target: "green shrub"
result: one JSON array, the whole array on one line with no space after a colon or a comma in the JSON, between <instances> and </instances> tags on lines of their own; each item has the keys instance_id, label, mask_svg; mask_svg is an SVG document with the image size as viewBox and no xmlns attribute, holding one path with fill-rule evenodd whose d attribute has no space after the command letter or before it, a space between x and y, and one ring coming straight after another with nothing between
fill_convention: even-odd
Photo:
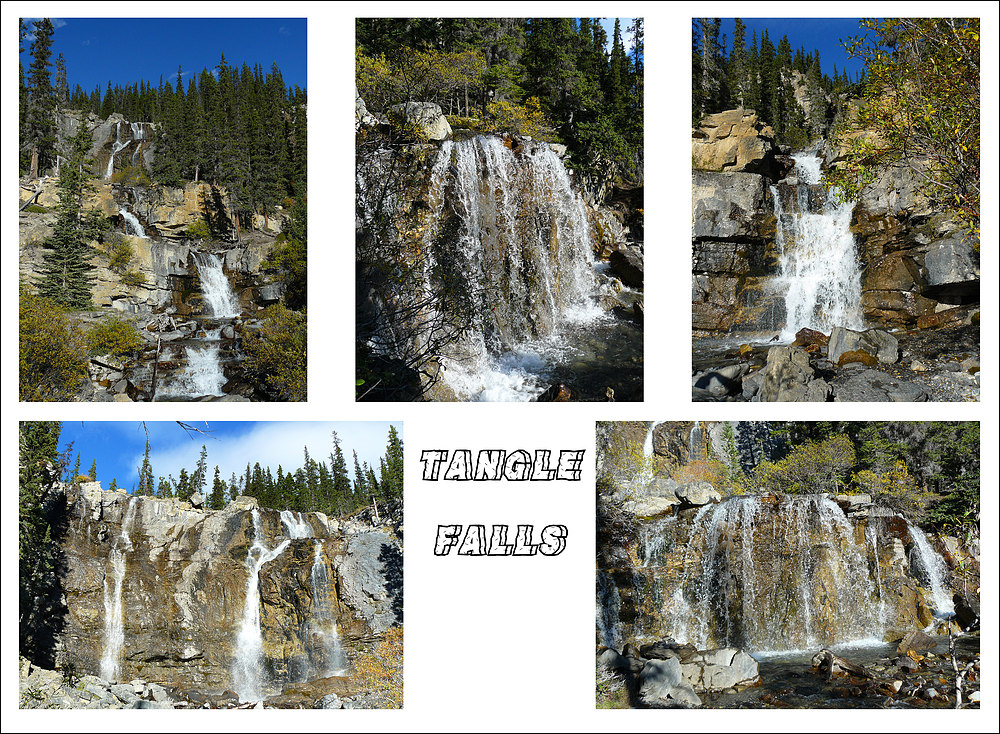
<instances>
[{"instance_id":1,"label":"green shrub","mask_svg":"<svg viewBox=\"0 0 1000 734\"><path fill-rule=\"evenodd\" d=\"M45 213L49 211L48 209L42 206L36 204L32 204L27 207L23 210L30 213Z\"/></svg>"},{"instance_id":2,"label":"green shrub","mask_svg":"<svg viewBox=\"0 0 1000 734\"><path fill-rule=\"evenodd\" d=\"M108 238L104 244L104 250L108 258L108 268L121 275L128 267L135 254L135 250L129 239L119 232L115 232Z\"/></svg>"},{"instance_id":3,"label":"green shrub","mask_svg":"<svg viewBox=\"0 0 1000 734\"><path fill-rule=\"evenodd\" d=\"M212 234L208 223L203 220L198 220L189 225L185 231L185 237L192 240L199 239L203 239L207 238Z\"/></svg>"},{"instance_id":4,"label":"green shrub","mask_svg":"<svg viewBox=\"0 0 1000 734\"><path fill-rule=\"evenodd\" d=\"M31 293L22 286L19 297L19 398L25 401L65 401L74 397L87 375L85 348L80 332L69 320L64 309L53 301Z\"/></svg>"},{"instance_id":5,"label":"green shrub","mask_svg":"<svg viewBox=\"0 0 1000 734\"><path fill-rule=\"evenodd\" d=\"M112 183L133 186L152 186L152 182L145 170L140 166L127 166L113 173L112 178Z\"/></svg>"},{"instance_id":6,"label":"green shrub","mask_svg":"<svg viewBox=\"0 0 1000 734\"><path fill-rule=\"evenodd\" d=\"M246 356L243 365L245 377L280 400L301 401L306 399L307 389L307 341L306 316L304 312L292 311L279 303L264 310L262 328L253 331L247 330L243 340L243 350Z\"/></svg>"},{"instance_id":7,"label":"green shrub","mask_svg":"<svg viewBox=\"0 0 1000 734\"><path fill-rule=\"evenodd\" d=\"M128 270L121 274L121 279L124 284L129 287L137 287L145 285L146 283L144 276L138 271L134 270Z\"/></svg>"},{"instance_id":8,"label":"green shrub","mask_svg":"<svg viewBox=\"0 0 1000 734\"><path fill-rule=\"evenodd\" d=\"M119 357L134 353L140 350L143 344L142 338L135 326L130 322L119 317L104 319L92 327L87 334L87 343L90 353L94 355L110 354Z\"/></svg>"}]
</instances>

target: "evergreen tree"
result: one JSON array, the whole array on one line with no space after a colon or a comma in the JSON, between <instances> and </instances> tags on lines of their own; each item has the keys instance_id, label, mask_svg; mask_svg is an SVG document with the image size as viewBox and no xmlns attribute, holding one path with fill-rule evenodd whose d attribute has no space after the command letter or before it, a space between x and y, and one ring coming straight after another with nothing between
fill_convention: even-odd
<instances>
[{"instance_id":1,"label":"evergreen tree","mask_svg":"<svg viewBox=\"0 0 1000 734\"><path fill-rule=\"evenodd\" d=\"M18 520L19 612L20 652L37 664L53 667L54 634L58 631L63 609L59 579L60 567L60 553L56 539L60 532L48 510L50 497L63 471L58 450L61 423L52 421L19 422L19 515Z\"/></svg>"},{"instance_id":2,"label":"evergreen tree","mask_svg":"<svg viewBox=\"0 0 1000 734\"><path fill-rule=\"evenodd\" d=\"M195 471L191 475L190 487L192 494L196 493L204 495L204 491L207 478L207 447L203 445L197 462Z\"/></svg>"},{"instance_id":3,"label":"evergreen tree","mask_svg":"<svg viewBox=\"0 0 1000 734\"><path fill-rule=\"evenodd\" d=\"M394 426L390 425L388 435L386 452L382 466L381 481L381 491L384 497L403 498L403 443Z\"/></svg>"},{"instance_id":4,"label":"evergreen tree","mask_svg":"<svg viewBox=\"0 0 1000 734\"><path fill-rule=\"evenodd\" d=\"M341 443L336 431L332 431L333 452L331 456L331 470L333 482L333 502L327 511L334 512L342 509L345 503L350 502L355 506L367 500L363 497L354 497L351 501L352 489L344 456L341 447Z\"/></svg>"},{"instance_id":5,"label":"evergreen tree","mask_svg":"<svg viewBox=\"0 0 1000 734\"><path fill-rule=\"evenodd\" d=\"M59 200L57 215L52 234L42 243L45 248L43 276L39 283L39 290L42 295L70 308L85 308L91 305L91 288L93 266L90 261L90 241L101 234L104 226L97 212L83 213L82 208L84 196L89 187L88 181L91 177L86 168L87 155L90 145L90 135L85 125L81 125L71 140L66 163L61 168L58 182Z\"/></svg>"},{"instance_id":6,"label":"evergreen tree","mask_svg":"<svg viewBox=\"0 0 1000 734\"><path fill-rule=\"evenodd\" d=\"M51 51L54 26L49 18L34 21L32 31L33 39L30 48L31 59L27 80L27 105L25 126L22 132L21 150L24 157L22 163L27 163L26 168L30 167L30 174L33 178L55 165L56 126L54 117L56 99L51 80Z\"/></svg>"},{"instance_id":7,"label":"evergreen tree","mask_svg":"<svg viewBox=\"0 0 1000 734\"><path fill-rule=\"evenodd\" d=\"M154 476L151 465L150 458L150 444L147 436L143 458L139 473L139 482L137 494L143 496L153 496L156 490L154 483Z\"/></svg>"}]
</instances>

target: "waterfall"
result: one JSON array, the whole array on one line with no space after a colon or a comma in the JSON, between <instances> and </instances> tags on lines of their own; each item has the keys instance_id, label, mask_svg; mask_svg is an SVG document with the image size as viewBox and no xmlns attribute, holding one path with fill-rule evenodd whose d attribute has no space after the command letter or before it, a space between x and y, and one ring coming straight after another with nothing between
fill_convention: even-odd
<instances>
[{"instance_id":1,"label":"waterfall","mask_svg":"<svg viewBox=\"0 0 1000 734\"><path fill-rule=\"evenodd\" d=\"M622 651L622 635L620 617L621 599L616 586L608 573L604 571L597 571L597 596L598 600L597 613L597 623L601 638L601 642L604 646L618 651Z\"/></svg>"},{"instance_id":2,"label":"waterfall","mask_svg":"<svg viewBox=\"0 0 1000 734\"><path fill-rule=\"evenodd\" d=\"M119 209L119 213L124 219L126 223L129 235L144 239L148 239L143 227L136 216L123 207Z\"/></svg>"},{"instance_id":3,"label":"waterfall","mask_svg":"<svg viewBox=\"0 0 1000 734\"><path fill-rule=\"evenodd\" d=\"M820 158L814 152L794 155L796 180L788 179L771 188L777 225L776 241L780 259L780 275L775 283L784 294L786 321L780 337L783 341L792 342L796 332L805 327L829 333L833 327L840 326L859 330L864 328L861 306L861 273L854 237L850 230L854 202L836 203L836 189L831 189L825 196L817 185L821 179ZM795 196L788 196L792 211L787 211L781 195L787 191Z\"/></svg>"},{"instance_id":4,"label":"waterfall","mask_svg":"<svg viewBox=\"0 0 1000 734\"><path fill-rule=\"evenodd\" d=\"M315 537L311 526L304 518L303 513L294 513L288 510L284 510L280 512L280 519L290 539L302 539Z\"/></svg>"},{"instance_id":5,"label":"waterfall","mask_svg":"<svg viewBox=\"0 0 1000 734\"><path fill-rule=\"evenodd\" d=\"M529 401L544 389L547 371L574 354L568 336L573 329L604 317L596 303L597 289L594 274L593 244L582 197L574 191L564 164L547 143L511 142L496 136L477 136L471 139L444 142L430 170L419 242L425 301L434 303L433 295L446 291L454 295L446 305L425 305L418 316L408 315L406 323L385 326L371 346L391 356L402 356L409 347L414 325L440 324L432 335L436 341L449 343L442 357L443 381L460 400ZM372 195L376 182L358 177L359 202ZM462 339L445 339L444 333L455 333L464 328ZM385 295L379 306L393 296Z\"/></svg>"},{"instance_id":6,"label":"waterfall","mask_svg":"<svg viewBox=\"0 0 1000 734\"><path fill-rule=\"evenodd\" d=\"M132 497L129 497L119 536L114 543L109 557L111 580L111 589L107 573L105 574L103 596L105 614L102 651L100 665L100 677L108 681L117 681L120 671L120 658L124 643L124 621L122 595L122 590L126 569L125 554L133 549L129 533L130 525L134 522L135 512L135 504Z\"/></svg>"},{"instance_id":7,"label":"waterfall","mask_svg":"<svg viewBox=\"0 0 1000 734\"><path fill-rule=\"evenodd\" d=\"M218 257L211 253L196 253L196 261L199 274L204 301L208 304L212 316L218 318L231 318L239 316L241 311L239 302L223 269L222 263Z\"/></svg>"},{"instance_id":8,"label":"waterfall","mask_svg":"<svg viewBox=\"0 0 1000 734\"><path fill-rule=\"evenodd\" d=\"M692 522L685 548L682 573L664 610L667 634L701 648L733 646L755 651L793 650L880 637L884 623L875 582L871 576L864 544L856 539L853 527L837 504L823 495L738 497L700 509Z\"/></svg>"},{"instance_id":9,"label":"waterfall","mask_svg":"<svg viewBox=\"0 0 1000 734\"><path fill-rule=\"evenodd\" d=\"M236 641L232 673L235 690L241 702L261 700L264 696L264 660L260 612L259 575L263 566L281 555L291 541L285 538L274 550L268 550L264 544L264 536L259 511L255 508L252 513L254 540L248 551L246 562L248 573L244 610Z\"/></svg>"},{"instance_id":10,"label":"waterfall","mask_svg":"<svg viewBox=\"0 0 1000 734\"><path fill-rule=\"evenodd\" d=\"M955 613L952 595L945 584L948 573L947 565L943 558L934 548L929 539L921 529L915 525L907 523L910 535L914 542L913 551L913 557L918 575L925 586L930 590L935 616L946 618L950 617Z\"/></svg>"},{"instance_id":11,"label":"waterfall","mask_svg":"<svg viewBox=\"0 0 1000 734\"><path fill-rule=\"evenodd\" d=\"M109 158L108 164L106 169L105 178L109 179L112 177L114 169L114 161L115 157L121 150L127 146L130 141L121 142L121 123L119 120L116 124L116 139L113 145L111 154Z\"/></svg>"},{"instance_id":12,"label":"waterfall","mask_svg":"<svg viewBox=\"0 0 1000 734\"><path fill-rule=\"evenodd\" d=\"M703 432L699 421L695 421L689 435L689 456L690 462L702 458L704 446Z\"/></svg>"},{"instance_id":13,"label":"waterfall","mask_svg":"<svg viewBox=\"0 0 1000 734\"><path fill-rule=\"evenodd\" d=\"M323 549L323 541L316 541L314 559L310 576L313 603L312 618L312 627L314 635L318 638L325 661L323 677L345 675L349 666L346 655L342 648L337 628L337 619L336 612L329 600L330 581Z\"/></svg>"},{"instance_id":14,"label":"waterfall","mask_svg":"<svg viewBox=\"0 0 1000 734\"><path fill-rule=\"evenodd\" d=\"M219 396L224 394L223 387L227 381L221 364L218 343L213 343L209 340L204 346L185 346L186 366L182 375L178 378L175 388L171 394L179 393L194 396Z\"/></svg>"}]
</instances>

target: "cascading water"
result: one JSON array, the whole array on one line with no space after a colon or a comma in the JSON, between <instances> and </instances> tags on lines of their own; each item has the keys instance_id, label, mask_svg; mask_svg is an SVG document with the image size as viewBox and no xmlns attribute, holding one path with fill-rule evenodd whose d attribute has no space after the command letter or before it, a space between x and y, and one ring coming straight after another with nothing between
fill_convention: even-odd
<instances>
[{"instance_id":1,"label":"cascading water","mask_svg":"<svg viewBox=\"0 0 1000 734\"><path fill-rule=\"evenodd\" d=\"M311 525L306 521L302 513L294 513L289 510L284 510L279 513L281 521L289 538L293 540L298 539L312 538L314 535Z\"/></svg>"},{"instance_id":2,"label":"cascading water","mask_svg":"<svg viewBox=\"0 0 1000 734\"><path fill-rule=\"evenodd\" d=\"M444 142L430 170L421 216L419 250L421 257L423 306L417 316L408 311L405 324L383 326L371 348L392 357L403 356L415 330L438 341L443 383L461 400L530 401L548 385L552 369L579 354L573 334L607 320L595 301L598 295L590 230L582 198L574 191L564 163L547 143L509 141L496 136L478 136L469 139ZM358 174L359 202L375 196L376 182ZM433 296L444 291L461 294L445 306ZM371 297L384 311L385 301L399 294ZM464 336L446 339L441 334L461 332ZM399 207L393 199L386 208Z\"/></svg>"},{"instance_id":3,"label":"cascading water","mask_svg":"<svg viewBox=\"0 0 1000 734\"><path fill-rule=\"evenodd\" d=\"M198 270L203 299L209 310L208 320L216 326L204 330L204 336L182 347L186 365L180 375L160 393L167 396L197 397L202 396L222 396L226 379L222 362L222 327L218 326L219 320L235 318L240 315L240 304L223 269L223 264L219 257L211 253L195 253L195 260Z\"/></svg>"},{"instance_id":4,"label":"cascading water","mask_svg":"<svg viewBox=\"0 0 1000 734\"><path fill-rule=\"evenodd\" d=\"M861 271L854 237L850 230L854 202L837 203L835 188L825 193L821 187L821 158L814 152L795 155L794 179L787 179L771 187L777 224L777 244L780 260L780 273L776 285L784 295L786 319L781 335L781 341L791 342L800 329L807 327L828 333L837 326L860 330L865 328L861 307Z\"/></svg>"},{"instance_id":5,"label":"cascading water","mask_svg":"<svg viewBox=\"0 0 1000 734\"><path fill-rule=\"evenodd\" d=\"M130 536L130 526L134 522L136 502L130 497L122 523L121 533L114 543L109 558L111 585L110 589L107 573L104 580L104 599L105 620L100 671L101 678L108 681L117 681L120 671L120 660L124 642L124 627L122 590L126 569L126 554L133 549Z\"/></svg>"},{"instance_id":6,"label":"cascading water","mask_svg":"<svg viewBox=\"0 0 1000 734\"><path fill-rule=\"evenodd\" d=\"M223 262L213 253L196 253L196 259L204 301L209 307L211 314L214 318L233 318L240 315L240 304L223 269Z\"/></svg>"},{"instance_id":7,"label":"cascading water","mask_svg":"<svg viewBox=\"0 0 1000 734\"><path fill-rule=\"evenodd\" d=\"M690 460L693 461L701 458L704 450L704 443L703 432L699 421L695 421L689 435L689 450Z\"/></svg>"},{"instance_id":8,"label":"cascading water","mask_svg":"<svg viewBox=\"0 0 1000 734\"><path fill-rule=\"evenodd\" d=\"M119 213L124 219L127 225L128 233L132 236L144 239L148 239L144 229L138 219L133 213L129 212L126 208L123 207L119 209Z\"/></svg>"},{"instance_id":9,"label":"cascading water","mask_svg":"<svg viewBox=\"0 0 1000 734\"><path fill-rule=\"evenodd\" d=\"M607 572L597 571L597 624L601 639L601 643L606 647L617 650L622 650L622 636L620 618L621 599L617 587Z\"/></svg>"},{"instance_id":10,"label":"cascading water","mask_svg":"<svg viewBox=\"0 0 1000 734\"><path fill-rule=\"evenodd\" d=\"M264 535L259 511L255 508L252 513L254 540L248 551L246 562L248 577L243 615L235 645L235 652L232 670L234 688L241 702L261 700L264 696L264 660L260 613L259 576L262 566L280 556L292 541L285 539L274 550L268 550L264 543Z\"/></svg>"},{"instance_id":11,"label":"cascading water","mask_svg":"<svg viewBox=\"0 0 1000 734\"><path fill-rule=\"evenodd\" d=\"M913 555L914 566L924 585L930 590L934 614L939 617L946 618L954 614L954 601L945 581L948 573L947 565L943 558L934 548L926 534L917 526L907 523L910 535L914 542Z\"/></svg>"},{"instance_id":12,"label":"cascading water","mask_svg":"<svg viewBox=\"0 0 1000 734\"><path fill-rule=\"evenodd\" d=\"M883 624L877 581L872 578L863 541L859 542L844 512L829 498L819 495L800 496L738 497L699 509L692 522L683 555L682 570L664 606L665 633L680 641L690 642L699 648L734 646L758 652L802 649L881 637Z\"/></svg>"},{"instance_id":13,"label":"cascading water","mask_svg":"<svg viewBox=\"0 0 1000 734\"><path fill-rule=\"evenodd\" d=\"M121 141L121 123L120 121L116 123L116 139L112 147L112 151L108 161L105 176L108 180L112 177L114 170L114 161L117 154L128 145L130 141Z\"/></svg>"},{"instance_id":14,"label":"cascading water","mask_svg":"<svg viewBox=\"0 0 1000 734\"><path fill-rule=\"evenodd\" d=\"M330 581L322 541L317 541L315 545L314 559L310 576L313 604L311 625L313 633L317 639L325 660L325 668L321 676L341 676L347 674L348 664L346 655L341 645L337 627L336 611L329 599Z\"/></svg>"}]
</instances>

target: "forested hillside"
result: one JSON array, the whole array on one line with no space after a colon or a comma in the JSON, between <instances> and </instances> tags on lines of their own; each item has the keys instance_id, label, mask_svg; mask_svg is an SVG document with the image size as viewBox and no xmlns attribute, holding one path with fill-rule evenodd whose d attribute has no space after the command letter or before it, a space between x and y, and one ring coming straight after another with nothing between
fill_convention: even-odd
<instances>
[{"instance_id":1,"label":"forested hillside","mask_svg":"<svg viewBox=\"0 0 1000 734\"><path fill-rule=\"evenodd\" d=\"M394 104L411 100L438 102L446 114L476 119L484 131L517 133L567 145L577 166L586 171L610 167L634 181L642 179L644 20L636 17L625 29L617 18L610 41L598 18L364 18L357 21L358 92L373 113L380 114Z\"/></svg>"}]
</instances>

